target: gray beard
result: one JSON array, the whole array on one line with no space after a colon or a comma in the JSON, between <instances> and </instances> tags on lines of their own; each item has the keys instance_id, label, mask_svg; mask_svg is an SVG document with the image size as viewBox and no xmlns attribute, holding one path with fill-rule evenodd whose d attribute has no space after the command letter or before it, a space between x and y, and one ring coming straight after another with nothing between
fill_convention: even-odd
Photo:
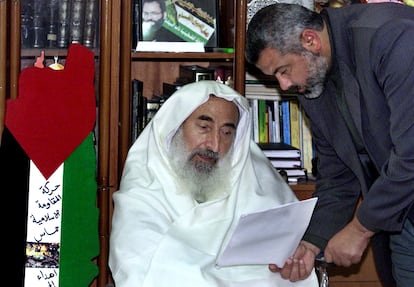
<instances>
[{"instance_id":1,"label":"gray beard","mask_svg":"<svg viewBox=\"0 0 414 287\"><path fill-rule=\"evenodd\" d=\"M311 99L318 98L322 93L325 87L325 81L328 70L328 65L327 61L324 57L315 55L308 51L304 51L302 55L305 57L308 64L308 78L306 83L307 91L303 94L305 98Z\"/></svg>"},{"instance_id":2,"label":"gray beard","mask_svg":"<svg viewBox=\"0 0 414 287\"><path fill-rule=\"evenodd\" d=\"M229 194L230 190L229 170L230 164L230 158L231 150L223 159L219 159L214 166L200 166L200 163L195 163L190 160L191 156L191 152L189 152L183 139L181 128L172 140L169 154L172 166L177 175L176 179L178 192L191 194L193 199L200 203L216 199Z\"/></svg>"}]
</instances>

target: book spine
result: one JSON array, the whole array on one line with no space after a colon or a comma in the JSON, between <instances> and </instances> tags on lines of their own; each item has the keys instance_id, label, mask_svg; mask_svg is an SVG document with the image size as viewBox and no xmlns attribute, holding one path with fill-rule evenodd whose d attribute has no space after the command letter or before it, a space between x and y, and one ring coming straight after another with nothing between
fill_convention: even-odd
<instances>
[{"instance_id":1,"label":"book spine","mask_svg":"<svg viewBox=\"0 0 414 287\"><path fill-rule=\"evenodd\" d=\"M268 130L266 126L266 101L264 100L258 100L258 116L259 138L259 142L264 142L262 143L268 142L267 133Z\"/></svg>"},{"instance_id":2,"label":"book spine","mask_svg":"<svg viewBox=\"0 0 414 287\"><path fill-rule=\"evenodd\" d=\"M132 35L131 39L132 43L131 42L131 47L136 47L140 36L141 15L140 10L140 0L133 0L132 13L131 17L132 19L131 24L132 22Z\"/></svg>"},{"instance_id":3,"label":"book spine","mask_svg":"<svg viewBox=\"0 0 414 287\"><path fill-rule=\"evenodd\" d=\"M26 1L21 1L21 42L22 48L31 48L33 43L33 34L31 30L33 26L33 0L24 0Z\"/></svg>"},{"instance_id":4,"label":"book spine","mask_svg":"<svg viewBox=\"0 0 414 287\"><path fill-rule=\"evenodd\" d=\"M139 121L139 134L143 131L146 126L147 122L148 122L147 117L147 102L148 102L147 98L143 96L143 82L140 82L141 86L140 85L140 90L141 96L137 99L139 99L138 107L139 105L139 115L138 113Z\"/></svg>"},{"instance_id":5,"label":"book spine","mask_svg":"<svg viewBox=\"0 0 414 287\"><path fill-rule=\"evenodd\" d=\"M86 3L85 0L73 0L71 3L71 11L70 32L70 37L69 42L72 43L82 43L83 33L84 24L85 6Z\"/></svg>"},{"instance_id":6,"label":"book spine","mask_svg":"<svg viewBox=\"0 0 414 287\"><path fill-rule=\"evenodd\" d=\"M70 21L70 10L71 12L70 0L60 0L59 6L58 19L57 43L57 48L67 48L69 43Z\"/></svg>"},{"instance_id":7,"label":"book spine","mask_svg":"<svg viewBox=\"0 0 414 287\"><path fill-rule=\"evenodd\" d=\"M138 99L137 114L138 119L137 122L137 126L138 130L137 135L138 137L140 134L144 129L146 125L146 114L147 100L143 95L143 81L139 80L135 80L137 81L137 95Z\"/></svg>"},{"instance_id":8,"label":"book spine","mask_svg":"<svg viewBox=\"0 0 414 287\"><path fill-rule=\"evenodd\" d=\"M269 101L266 102L267 106L267 114L268 136L268 141L270 142L274 142L274 118L272 106L270 104L272 103Z\"/></svg>"},{"instance_id":9,"label":"book spine","mask_svg":"<svg viewBox=\"0 0 414 287\"><path fill-rule=\"evenodd\" d=\"M59 1L57 0L48 0L48 2L46 8L46 14L47 12L46 21L46 43L47 48L56 48L57 46L57 40L59 9Z\"/></svg>"},{"instance_id":10,"label":"book spine","mask_svg":"<svg viewBox=\"0 0 414 287\"><path fill-rule=\"evenodd\" d=\"M283 136L283 142L287 144L291 144L290 129L290 116L289 105L289 101L285 100L284 99L281 103L282 111L282 116Z\"/></svg>"},{"instance_id":11,"label":"book spine","mask_svg":"<svg viewBox=\"0 0 414 287\"><path fill-rule=\"evenodd\" d=\"M313 145L311 131L309 120L302 109L302 142L303 140L302 147L302 151L301 151L303 158L302 163L303 161L303 167L308 171L306 172L311 172L312 170L313 147Z\"/></svg>"},{"instance_id":12,"label":"book spine","mask_svg":"<svg viewBox=\"0 0 414 287\"><path fill-rule=\"evenodd\" d=\"M33 1L33 40L32 47L35 48L44 48L46 45L45 19L44 11L45 5L45 1L40 1L37 0Z\"/></svg>"},{"instance_id":13,"label":"book spine","mask_svg":"<svg viewBox=\"0 0 414 287\"><path fill-rule=\"evenodd\" d=\"M284 143L283 138L284 138L283 131L283 117L282 106L282 102L280 101L278 102L279 108L279 122L280 130L279 128L280 134L280 142Z\"/></svg>"},{"instance_id":14,"label":"book spine","mask_svg":"<svg viewBox=\"0 0 414 287\"><path fill-rule=\"evenodd\" d=\"M97 0L86 0L85 7L84 21L83 38L83 45L89 48L93 48L95 45L95 39L97 23L98 4Z\"/></svg>"},{"instance_id":15,"label":"book spine","mask_svg":"<svg viewBox=\"0 0 414 287\"><path fill-rule=\"evenodd\" d=\"M252 119L252 137L253 139L256 143L259 142L259 130L258 117L259 119L258 112L258 100L256 99L251 99L249 100L250 104Z\"/></svg>"},{"instance_id":16,"label":"book spine","mask_svg":"<svg viewBox=\"0 0 414 287\"><path fill-rule=\"evenodd\" d=\"M130 113L131 117L130 121L131 131L130 138L131 136L131 145L134 143L138 136L138 87L138 83L136 79L132 79L132 90L131 109Z\"/></svg>"},{"instance_id":17,"label":"book spine","mask_svg":"<svg viewBox=\"0 0 414 287\"><path fill-rule=\"evenodd\" d=\"M279 113L280 115L279 106L279 101L273 101L273 108L274 114L273 112L274 120L274 125L275 137L275 141L276 143L281 141L280 124Z\"/></svg>"},{"instance_id":18,"label":"book spine","mask_svg":"<svg viewBox=\"0 0 414 287\"><path fill-rule=\"evenodd\" d=\"M297 100L298 99L293 99L289 101L290 117L290 127L291 145L297 148L300 148L300 115L299 104Z\"/></svg>"}]
</instances>

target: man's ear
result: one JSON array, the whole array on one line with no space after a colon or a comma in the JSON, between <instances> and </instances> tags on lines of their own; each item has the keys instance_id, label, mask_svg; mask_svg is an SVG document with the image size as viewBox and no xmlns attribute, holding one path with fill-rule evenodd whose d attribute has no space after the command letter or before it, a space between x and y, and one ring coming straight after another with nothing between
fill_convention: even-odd
<instances>
[{"instance_id":1,"label":"man's ear","mask_svg":"<svg viewBox=\"0 0 414 287\"><path fill-rule=\"evenodd\" d=\"M317 54L320 52L321 48L321 40L318 34L315 30L309 29L305 29L302 33L301 38L302 46L307 50L313 53Z\"/></svg>"}]
</instances>

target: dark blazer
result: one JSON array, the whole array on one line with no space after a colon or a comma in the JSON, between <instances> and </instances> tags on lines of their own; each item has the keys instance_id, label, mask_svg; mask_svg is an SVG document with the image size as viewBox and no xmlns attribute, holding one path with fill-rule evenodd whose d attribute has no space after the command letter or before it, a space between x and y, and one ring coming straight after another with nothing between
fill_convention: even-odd
<instances>
[{"instance_id":1,"label":"dark blazer","mask_svg":"<svg viewBox=\"0 0 414 287\"><path fill-rule=\"evenodd\" d=\"M358 218L363 225L373 231L400 231L414 201L414 8L405 5L393 3L377 3L373 4L355 4L342 8L327 8L321 13L328 24L334 63L333 69L329 74L326 89L318 99L306 99L300 95L299 100L310 119L318 157L318 173L315 196L319 197L317 206L305 238L323 248L329 239L350 221L355 210L360 195L364 198L356 213ZM371 180L367 177L361 164L360 157L349 130L340 111L336 100L339 95L344 97L357 134L360 138L379 176ZM343 86L341 95L335 94L339 79Z\"/></svg>"}]
</instances>

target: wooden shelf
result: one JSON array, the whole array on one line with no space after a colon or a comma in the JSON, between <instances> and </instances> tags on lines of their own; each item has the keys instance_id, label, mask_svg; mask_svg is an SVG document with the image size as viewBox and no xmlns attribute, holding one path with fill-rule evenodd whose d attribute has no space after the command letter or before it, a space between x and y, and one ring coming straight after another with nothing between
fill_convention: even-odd
<instances>
[{"instance_id":1,"label":"wooden shelf","mask_svg":"<svg viewBox=\"0 0 414 287\"><path fill-rule=\"evenodd\" d=\"M304 183L290 184L290 186L295 193L297 197L301 200L307 199L311 197L315 189L315 183L313 182L308 182Z\"/></svg>"},{"instance_id":2,"label":"wooden shelf","mask_svg":"<svg viewBox=\"0 0 414 287\"><path fill-rule=\"evenodd\" d=\"M67 56L67 49L54 49L42 48L39 48L35 49L22 49L21 52L21 57L22 59L40 56L41 51L45 51L45 57L53 58L54 56L65 57ZM95 57L99 57L99 51L96 49L92 49L95 55Z\"/></svg>"},{"instance_id":3,"label":"wooden shelf","mask_svg":"<svg viewBox=\"0 0 414 287\"><path fill-rule=\"evenodd\" d=\"M194 52L184 53L162 52L164 53L156 52L131 52L131 60L139 60L148 59L154 61L156 58L156 61L165 60L175 60L173 59L182 60L200 60L209 61L213 60L228 61L233 61L234 57L234 53L212 52L199 53Z\"/></svg>"}]
</instances>

